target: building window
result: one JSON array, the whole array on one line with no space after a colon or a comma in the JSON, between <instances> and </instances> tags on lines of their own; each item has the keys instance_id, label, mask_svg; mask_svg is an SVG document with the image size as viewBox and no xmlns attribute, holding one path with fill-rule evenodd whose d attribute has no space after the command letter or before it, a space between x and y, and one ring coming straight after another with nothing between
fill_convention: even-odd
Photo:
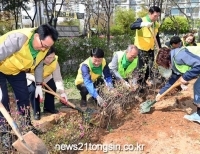
<instances>
[{"instance_id":1,"label":"building window","mask_svg":"<svg viewBox=\"0 0 200 154\"><path fill-rule=\"evenodd\" d=\"M179 15L180 11L177 9L171 9L171 14L174 15Z\"/></svg>"},{"instance_id":2,"label":"building window","mask_svg":"<svg viewBox=\"0 0 200 154\"><path fill-rule=\"evenodd\" d=\"M121 0L121 3L126 3L128 1L126 0Z\"/></svg>"},{"instance_id":3,"label":"building window","mask_svg":"<svg viewBox=\"0 0 200 154\"><path fill-rule=\"evenodd\" d=\"M193 2L198 3L199 3L199 0L190 0L191 3L195 3Z\"/></svg>"}]
</instances>

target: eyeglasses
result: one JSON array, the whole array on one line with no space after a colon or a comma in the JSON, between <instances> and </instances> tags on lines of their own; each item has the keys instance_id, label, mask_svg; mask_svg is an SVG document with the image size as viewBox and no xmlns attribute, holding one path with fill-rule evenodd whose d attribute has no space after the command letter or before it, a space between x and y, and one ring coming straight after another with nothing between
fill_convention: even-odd
<instances>
[{"instance_id":1,"label":"eyeglasses","mask_svg":"<svg viewBox=\"0 0 200 154\"><path fill-rule=\"evenodd\" d=\"M48 46L43 44L41 38L40 41L42 48L46 48L47 49L51 47Z\"/></svg>"}]
</instances>

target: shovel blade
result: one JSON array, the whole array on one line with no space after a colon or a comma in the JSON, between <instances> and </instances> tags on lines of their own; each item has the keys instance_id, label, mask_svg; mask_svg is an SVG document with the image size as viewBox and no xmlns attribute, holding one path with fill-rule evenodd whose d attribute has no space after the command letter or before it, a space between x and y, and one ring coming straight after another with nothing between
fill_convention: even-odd
<instances>
[{"instance_id":1,"label":"shovel blade","mask_svg":"<svg viewBox=\"0 0 200 154\"><path fill-rule=\"evenodd\" d=\"M87 108L84 113L83 115L84 121L89 122L90 123L93 118L97 115L100 114L99 111L95 110L96 109Z\"/></svg>"},{"instance_id":2,"label":"shovel blade","mask_svg":"<svg viewBox=\"0 0 200 154\"><path fill-rule=\"evenodd\" d=\"M157 102L156 101L152 101L148 100L147 101L141 104L140 103L141 110L140 108L140 113L145 113L150 112L150 110L152 106L153 105Z\"/></svg>"},{"instance_id":3,"label":"shovel blade","mask_svg":"<svg viewBox=\"0 0 200 154\"><path fill-rule=\"evenodd\" d=\"M31 149L34 153L35 154L47 154L48 152L48 151L45 145L42 140L35 135L32 131L30 131L24 135L23 136L25 143L24 143L20 140L19 139L12 144L15 149L21 154L28 154L32 153L27 146L31 148Z\"/></svg>"}]
</instances>

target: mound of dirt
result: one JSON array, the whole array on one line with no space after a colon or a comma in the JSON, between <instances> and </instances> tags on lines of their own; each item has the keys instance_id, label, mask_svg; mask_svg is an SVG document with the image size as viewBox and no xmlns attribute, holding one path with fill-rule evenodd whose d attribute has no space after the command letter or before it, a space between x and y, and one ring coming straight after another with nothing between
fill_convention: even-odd
<instances>
[{"instance_id":1,"label":"mound of dirt","mask_svg":"<svg viewBox=\"0 0 200 154\"><path fill-rule=\"evenodd\" d=\"M194 122L190 122L182 117L186 114L190 114L196 111L196 108L193 104L193 84L195 81L194 79L189 85L187 91L175 91L169 95L164 97L161 101L156 103L151 109L151 112L146 114L139 114L139 103L133 109L126 113L125 117L121 118L121 120L115 121L115 125L111 128L110 127L109 133L101 137L101 144L105 146L103 149L96 146L96 150L86 150L79 153L84 154L102 154L107 150L107 154L114 154L118 153L123 154L184 154L198 154L200 150L200 137L199 124ZM112 148L120 145L121 148L120 151L116 148ZM155 95L151 96L148 98L155 98ZM129 147L128 149L124 149L125 145ZM137 147L134 149L130 147ZM113 145L111 147L107 145Z\"/></svg>"}]
</instances>

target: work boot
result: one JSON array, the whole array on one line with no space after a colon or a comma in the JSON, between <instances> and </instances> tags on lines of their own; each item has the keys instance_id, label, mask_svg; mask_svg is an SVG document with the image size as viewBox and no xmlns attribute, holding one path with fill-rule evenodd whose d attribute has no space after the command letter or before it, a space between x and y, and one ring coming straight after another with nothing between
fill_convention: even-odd
<instances>
[{"instance_id":1,"label":"work boot","mask_svg":"<svg viewBox=\"0 0 200 154\"><path fill-rule=\"evenodd\" d=\"M81 100L80 105L82 107L87 107L87 102L85 100Z\"/></svg>"},{"instance_id":2,"label":"work boot","mask_svg":"<svg viewBox=\"0 0 200 154\"><path fill-rule=\"evenodd\" d=\"M194 113L190 115L185 115L184 118L190 121L195 121L199 123L200 123L200 117L197 113L196 111L195 113Z\"/></svg>"}]
</instances>

